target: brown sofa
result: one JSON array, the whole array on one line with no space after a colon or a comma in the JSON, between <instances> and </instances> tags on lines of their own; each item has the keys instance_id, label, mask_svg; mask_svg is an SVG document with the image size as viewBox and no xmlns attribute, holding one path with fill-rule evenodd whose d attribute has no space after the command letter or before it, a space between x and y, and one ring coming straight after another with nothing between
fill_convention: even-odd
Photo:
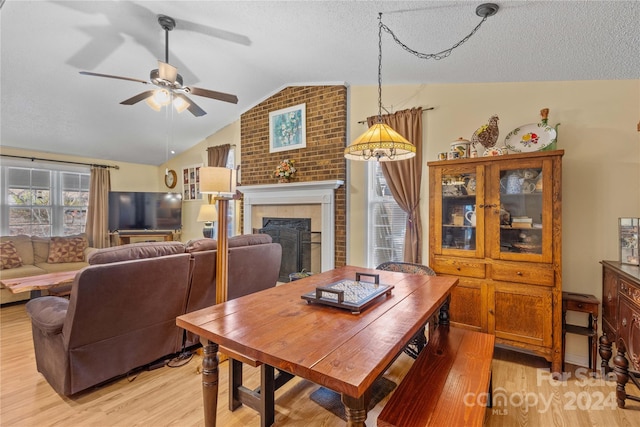
<instances>
[{"instance_id":1,"label":"brown sofa","mask_svg":"<svg viewBox=\"0 0 640 427\"><path fill-rule=\"evenodd\" d=\"M204 239L185 245L179 242L160 242L140 243L96 250L89 258L89 266L81 270L75 278L69 299L47 296L29 301L25 307L31 319L37 368L57 392L64 395L71 395L179 352L186 347L198 343L198 336L188 335L175 325L175 318L181 314L215 304L215 272L216 242L210 239ZM281 262L281 247L267 235L248 235L229 238L229 299L275 286Z\"/></svg>"},{"instance_id":2,"label":"brown sofa","mask_svg":"<svg viewBox=\"0 0 640 427\"><path fill-rule=\"evenodd\" d=\"M21 265L7 269L0 269L0 280L27 277L49 273L78 270L88 265L87 260L88 256L97 249L88 247L85 234L74 236L65 236L65 238L82 238L85 242L84 256L82 261L68 262L48 262L50 253L51 238L45 238L25 235L9 236L0 236L0 242L5 242L12 241L19 257L21 261ZM25 292L14 294L0 284L0 304L4 304L19 301L30 299L30 292Z\"/></svg>"}]
</instances>

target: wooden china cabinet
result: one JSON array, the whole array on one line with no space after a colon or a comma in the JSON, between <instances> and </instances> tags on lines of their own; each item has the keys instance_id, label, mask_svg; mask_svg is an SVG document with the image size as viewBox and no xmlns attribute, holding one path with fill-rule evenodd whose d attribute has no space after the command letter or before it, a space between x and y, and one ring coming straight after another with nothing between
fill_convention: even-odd
<instances>
[{"instance_id":1,"label":"wooden china cabinet","mask_svg":"<svg viewBox=\"0 0 640 427\"><path fill-rule=\"evenodd\" d=\"M429 227L430 238L429 265L440 275L459 276L459 284L454 290L450 307L451 324L494 334L498 343L539 355L550 361L553 373L562 371L561 179L563 149L500 156L429 162L430 196Z\"/></svg>"}]
</instances>

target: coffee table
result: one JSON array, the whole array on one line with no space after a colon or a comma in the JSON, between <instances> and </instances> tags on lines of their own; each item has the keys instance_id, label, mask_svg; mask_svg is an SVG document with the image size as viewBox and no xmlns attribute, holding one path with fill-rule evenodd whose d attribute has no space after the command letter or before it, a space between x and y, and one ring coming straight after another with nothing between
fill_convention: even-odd
<instances>
[{"instance_id":1,"label":"coffee table","mask_svg":"<svg viewBox=\"0 0 640 427\"><path fill-rule=\"evenodd\" d=\"M20 278L8 279L2 279L0 283L11 292L15 294L23 292L31 292L31 298L35 298L41 296L41 291L46 290L65 284L72 283L79 270L74 270L72 271L58 272Z\"/></svg>"},{"instance_id":2,"label":"coffee table","mask_svg":"<svg viewBox=\"0 0 640 427\"><path fill-rule=\"evenodd\" d=\"M264 364L303 378L341 393L349 427L364 427L371 387L375 380L383 374L414 336L435 316L439 315L442 321L448 321L448 303L452 290L459 281L454 277L417 275L345 266L179 316L176 325L199 335L205 340L203 367L204 422L207 427L215 426L218 388L218 345ZM356 314L342 308L306 302L301 296L341 280L354 278L356 273L379 274L380 283L394 286L391 293L380 297L372 304Z\"/></svg>"}]
</instances>

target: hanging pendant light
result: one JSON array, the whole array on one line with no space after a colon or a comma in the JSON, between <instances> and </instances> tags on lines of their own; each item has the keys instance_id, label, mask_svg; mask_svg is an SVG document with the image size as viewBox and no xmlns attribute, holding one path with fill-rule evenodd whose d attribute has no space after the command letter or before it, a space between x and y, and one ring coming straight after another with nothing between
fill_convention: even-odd
<instances>
[{"instance_id":1,"label":"hanging pendant light","mask_svg":"<svg viewBox=\"0 0 640 427\"><path fill-rule=\"evenodd\" d=\"M379 45L378 68L378 111L377 122L371 126L368 130L357 138L345 149L344 154L345 158L352 160L377 161L391 161L407 159L415 156L416 152L416 147L405 138L389 126L382 122L382 100L381 95L382 77L382 13L379 13Z\"/></svg>"},{"instance_id":2,"label":"hanging pendant light","mask_svg":"<svg viewBox=\"0 0 640 427\"><path fill-rule=\"evenodd\" d=\"M382 13L379 13L379 25L378 88L378 111L377 122L348 146L345 150L345 158L353 160L378 161L389 161L407 159L415 156L416 147L390 127L382 122L381 78L382 62L382 29L390 34L396 43L401 46L404 50L421 59L430 60L430 59L439 60L448 57L454 49L458 48L474 35L488 18L496 14L499 9L499 5L492 3L483 3L476 8L476 14L482 18L479 24L465 37L448 49L435 53L420 53L401 42L391 29L382 23Z\"/></svg>"}]
</instances>

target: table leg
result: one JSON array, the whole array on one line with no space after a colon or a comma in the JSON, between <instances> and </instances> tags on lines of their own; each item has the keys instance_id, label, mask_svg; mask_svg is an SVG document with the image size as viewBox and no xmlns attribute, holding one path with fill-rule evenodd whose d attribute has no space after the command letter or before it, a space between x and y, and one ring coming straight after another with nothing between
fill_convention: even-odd
<instances>
[{"instance_id":1,"label":"table leg","mask_svg":"<svg viewBox=\"0 0 640 427\"><path fill-rule=\"evenodd\" d=\"M609 340L606 334L603 334L599 340L600 345L599 352L602 360L601 363L601 374L604 379L608 373L611 372L611 367L609 363L612 355L612 344Z\"/></svg>"},{"instance_id":2,"label":"table leg","mask_svg":"<svg viewBox=\"0 0 640 427\"><path fill-rule=\"evenodd\" d=\"M597 344L596 340L597 336L597 332L598 314L593 315L592 313L591 318L592 322L591 323L591 327L594 332L594 335L590 337L591 353L591 358L590 367L594 373L596 372L597 368L596 369L597 361Z\"/></svg>"},{"instance_id":3,"label":"table leg","mask_svg":"<svg viewBox=\"0 0 640 427\"><path fill-rule=\"evenodd\" d=\"M202 364L203 403L204 407L204 421L206 427L215 427L216 423L219 375L218 368L218 344L211 342L208 339L203 347L203 352L204 356Z\"/></svg>"},{"instance_id":4,"label":"table leg","mask_svg":"<svg viewBox=\"0 0 640 427\"><path fill-rule=\"evenodd\" d=\"M444 325L449 325L449 310L450 298L449 296L445 302L444 302L440 308L439 317L439 324Z\"/></svg>"},{"instance_id":5,"label":"table leg","mask_svg":"<svg viewBox=\"0 0 640 427\"><path fill-rule=\"evenodd\" d=\"M347 427L366 427L365 421L367 417L368 393L358 398L354 398L343 393L341 399L345 407L345 411L347 419Z\"/></svg>"},{"instance_id":6,"label":"table leg","mask_svg":"<svg viewBox=\"0 0 640 427\"><path fill-rule=\"evenodd\" d=\"M619 339L616 346L617 350L617 354L613 360L614 367L613 368L616 378L616 392L617 404L619 408L625 408L625 401L627 397L625 386L629 379L629 374L628 369L629 363L625 355L626 349L624 342L620 339Z\"/></svg>"}]
</instances>

